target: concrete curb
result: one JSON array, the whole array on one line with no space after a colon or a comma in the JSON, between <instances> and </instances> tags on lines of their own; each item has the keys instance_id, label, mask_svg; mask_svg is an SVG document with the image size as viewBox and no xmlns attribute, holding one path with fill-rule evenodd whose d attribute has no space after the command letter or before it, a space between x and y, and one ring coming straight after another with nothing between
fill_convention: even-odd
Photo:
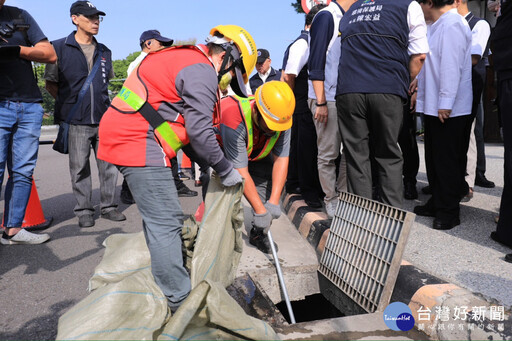
<instances>
[{"instance_id":1,"label":"concrete curb","mask_svg":"<svg viewBox=\"0 0 512 341\"><path fill-rule=\"evenodd\" d=\"M435 340L473 340L492 339L512 340L512 320L510 311L503 311L503 321L490 318L490 306L499 307L498 302L490 302L478 296L467 290L424 272L403 259L390 302L402 302L408 304L416 321L416 327ZM298 230L301 235L315 248L319 260L324 250L332 219L328 219L327 214L321 210L309 208L299 194L286 194L283 198L283 208L288 217ZM465 320L461 318L454 321L444 321L445 318L441 312L451 311L453 317L453 311L460 312L465 306L468 313ZM482 319L474 311L480 307L487 307L487 314Z\"/></svg>"}]
</instances>

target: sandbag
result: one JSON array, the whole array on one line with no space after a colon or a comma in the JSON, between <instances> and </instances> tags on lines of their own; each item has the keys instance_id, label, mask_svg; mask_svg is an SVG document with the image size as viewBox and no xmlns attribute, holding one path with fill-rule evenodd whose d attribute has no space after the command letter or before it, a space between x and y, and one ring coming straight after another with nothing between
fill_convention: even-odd
<instances>
[{"instance_id":1,"label":"sandbag","mask_svg":"<svg viewBox=\"0 0 512 341\"><path fill-rule=\"evenodd\" d=\"M112 235L104 241L105 253L89 283L90 294L59 319L57 339L101 340L110 339L138 340L201 339L241 339L270 340L279 338L267 323L247 315L224 288L234 281L242 250L243 209L241 202L243 186L224 188L215 174L209 184L205 202L205 213L199 227L193 217L186 219L182 231L184 256L190 268L193 289L178 311L172 317L165 297L151 275L150 258L143 233Z\"/></svg>"},{"instance_id":2,"label":"sandbag","mask_svg":"<svg viewBox=\"0 0 512 341\"><path fill-rule=\"evenodd\" d=\"M247 315L234 299L230 296L224 287L220 282L213 282L209 279L200 282L193 290L185 302L165 326L158 340L175 340L179 339L190 340L238 340L242 339L251 340L277 340L278 336L267 323Z\"/></svg>"},{"instance_id":3,"label":"sandbag","mask_svg":"<svg viewBox=\"0 0 512 341\"><path fill-rule=\"evenodd\" d=\"M117 282L135 272L143 269L150 268L151 263L150 259L150 255L143 232L138 233L124 234L117 234L109 236L104 240L103 244L106 248L105 253L101 261L95 269L94 273L89 282L89 292L101 286ZM198 229L197 223L194 217L189 216L184 219L182 231L183 250L186 267L190 269L192 261L193 251Z\"/></svg>"},{"instance_id":4,"label":"sandbag","mask_svg":"<svg viewBox=\"0 0 512 341\"><path fill-rule=\"evenodd\" d=\"M92 292L83 300L69 310L59 318L57 340L154 340L160 332L161 327L169 321L170 315L166 298L155 282L150 269L146 268L134 272L117 282L102 286Z\"/></svg>"},{"instance_id":5,"label":"sandbag","mask_svg":"<svg viewBox=\"0 0 512 341\"><path fill-rule=\"evenodd\" d=\"M191 271L191 282L192 288L203 280L209 279L214 282L221 282L226 288L233 282L243 249L242 230L244 225L243 208L241 201L243 190L243 186L235 186L226 188L220 183L220 179L214 173L209 184L205 200L205 209L194 249Z\"/></svg>"}]
</instances>

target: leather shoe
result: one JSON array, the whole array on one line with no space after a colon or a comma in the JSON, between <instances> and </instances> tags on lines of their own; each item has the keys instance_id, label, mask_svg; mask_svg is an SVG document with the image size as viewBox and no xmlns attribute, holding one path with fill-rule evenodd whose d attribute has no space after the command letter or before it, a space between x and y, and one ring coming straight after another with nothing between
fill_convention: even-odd
<instances>
[{"instance_id":1,"label":"leather shoe","mask_svg":"<svg viewBox=\"0 0 512 341\"><path fill-rule=\"evenodd\" d=\"M126 220L126 217L121 213L115 209L103 214L101 214L102 219L103 218L106 219L113 221L122 221Z\"/></svg>"},{"instance_id":2,"label":"leather shoe","mask_svg":"<svg viewBox=\"0 0 512 341\"><path fill-rule=\"evenodd\" d=\"M440 230L449 230L456 226L460 225L460 220L459 218L455 218L450 221L443 221L439 219L435 218L433 222L433 229Z\"/></svg>"},{"instance_id":3,"label":"leather shoe","mask_svg":"<svg viewBox=\"0 0 512 341\"><path fill-rule=\"evenodd\" d=\"M476 174L478 175L475 178L475 185L480 187L487 188L493 188L495 187L495 183L487 179L484 174L479 174L481 175Z\"/></svg>"},{"instance_id":4,"label":"leather shoe","mask_svg":"<svg viewBox=\"0 0 512 341\"><path fill-rule=\"evenodd\" d=\"M413 200L418 198L418 193L415 184L411 182L407 182L405 183L404 184L404 198L408 200Z\"/></svg>"},{"instance_id":5,"label":"leather shoe","mask_svg":"<svg viewBox=\"0 0 512 341\"><path fill-rule=\"evenodd\" d=\"M426 186L421 189L422 193L429 195L433 194L432 193L432 191L429 185Z\"/></svg>"},{"instance_id":6,"label":"leather shoe","mask_svg":"<svg viewBox=\"0 0 512 341\"><path fill-rule=\"evenodd\" d=\"M198 191L194 191L189 188L182 182L177 186L177 189L178 197L194 197L198 195Z\"/></svg>"},{"instance_id":7,"label":"leather shoe","mask_svg":"<svg viewBox=\"0 0 512 341\"><path fill-rule=\"evenodd\" d=\"M288 194L301 194L301 192L300 187L295 187L293 188L287 188L286 191Z\"/></svg>"},{"instance_id":8,"label":"leather shoe","mask_svg":"<svg viewBox=\"0 0 512 341\"><path fill-rule=\"evenodd\" d=\"M426 204L425 205L419 206L415 206L413 211L416 215L423 216L431 217L435 217L436 214L435 209L433 209L430 205Z\"/></svg>"},{"instance_id":9,"label":"leather shoe","mask_svg":"<svg viewBox=\"0 0 512 341\"><path fill-rule=\"evenodd\" d=\"M496 242L508 247L512 248L512 245L507 244L507 243L500 239L496 231L492 231L490 235L490 238Z\"/></svg>"},{"instance_id":10,"label":"leather shoe","mask_svg":"<svg viewBox=\"0 0 512 341\"><path fill-rule=\"evenodd\" d=\"M95 225L95 221L94 220L93 215L89 214L85 214L78 217L79 227L91 227Z\"/></svg>"},{"instance_id":11,"label":"leather shoe","mask_svg":"<svg viewBox=\"0 0 512 341\"><path fill-rule=\"evenodd\" d=\"M249 243L254 246L263 253L270 254L272 253L270 242L266 233L263 232L263 229L253 227L250 231L249 239ZM274 245L276 252L278 251L278 247L276 243L274 241Z\"/></svg>"},{"instance_id":12,"label":"leather shoe","mask_svg":"<svg viewBox=\"0 0 512 341\"><path fill-rule=\"evenodd\" d=\"M474 194L473 193L473 189L470 187L466 195L462 196L461 200L459 201L462 202L468 202L472 199Z\"/></svg>"},{"instance_id":13,"label":"leather shoe","mask_svg":"<svg viewBox=\"0 0 512 341\"><path fill-rule=\"evenodd\" d=\"M506 255L505 256L504 260L507 262L512 263L512 253Z\"/></svg>"}]
</instances>

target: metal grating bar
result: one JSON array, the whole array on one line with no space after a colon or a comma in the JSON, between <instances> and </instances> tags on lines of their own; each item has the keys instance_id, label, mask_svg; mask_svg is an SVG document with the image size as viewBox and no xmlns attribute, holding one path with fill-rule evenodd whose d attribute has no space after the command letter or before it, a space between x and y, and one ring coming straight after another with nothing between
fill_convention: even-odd
<instances>
[{"instance_id":1,"label":"metal grating bar","mask_svg":"<svg viewBox=\"0 0 512 341\"><path fill-rule=\"evenodd\" d=\"M330 232L320 262L319 273L325 277L328 283L337 288L326 288L329 293L340 289L343 294L335 295L337 297L345 295L365 311L372 313L387 306L395 283L406 241L415 216L409 212L345 192L341 192ZM339 304L344 307L354 305L351 303Z\"/></svg>"}]
</instances>

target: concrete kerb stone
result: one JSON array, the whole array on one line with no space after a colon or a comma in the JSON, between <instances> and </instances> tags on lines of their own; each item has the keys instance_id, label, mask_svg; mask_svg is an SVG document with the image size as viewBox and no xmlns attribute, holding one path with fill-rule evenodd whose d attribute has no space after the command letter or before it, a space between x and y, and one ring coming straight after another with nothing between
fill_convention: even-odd
<instances>
[{"instance_id":1,"label":"concrete kerb stone","mask_svg":"<svg viewBox=\"0 0 512 341\"><path fill-rule=\"evenodd\" d=\"M469 291L424 272L403 259L395 286L391 302L399 301L410 305L417 326L421 325L423 332L435 340L458 340L493 339L512 340L512 321L510 311L505 311L505 321L491 321L488 317L476 319L474 307L488 307L496 304L476 295ZM324 249L332 220L328 219L325 212L309 208L299 194L283 194L283 207L284 211L303 237L314 247L320 260ZM435 312L440 311L453 311L462 307L467 307L467 314L466 319L462 321L462 311L460 322L452 329L447 327ZM498 323L504 324L504 330L500 332ZM424 317L430 312L429 319Z\"/></svg>"},{"instance_id":2,"label":"concrete kerb stone","mask_svg":"<svg viewBox=\"0 0 512 341\"><path fill-rule=\"evenodd\" d=\"M486 339L491 340L506 340L512 338L512 322L510 319L510 312L504 312L504 321L490 320L487 309L489 306L489 302L475 295L469 291L453 284L445 283L446 284L426 285L417 290L409 302L409 306L413 312L413 316L424 333L436 340L482 340ZM453 316L457 316L457 320L447 324L445 323ZM485 315L478 311L480 307L486 310ZM503 331L499 330L499 323L503 323ZM450 315L444 316L443 312L450 312Z\"/></svg>"}]
</instances>

